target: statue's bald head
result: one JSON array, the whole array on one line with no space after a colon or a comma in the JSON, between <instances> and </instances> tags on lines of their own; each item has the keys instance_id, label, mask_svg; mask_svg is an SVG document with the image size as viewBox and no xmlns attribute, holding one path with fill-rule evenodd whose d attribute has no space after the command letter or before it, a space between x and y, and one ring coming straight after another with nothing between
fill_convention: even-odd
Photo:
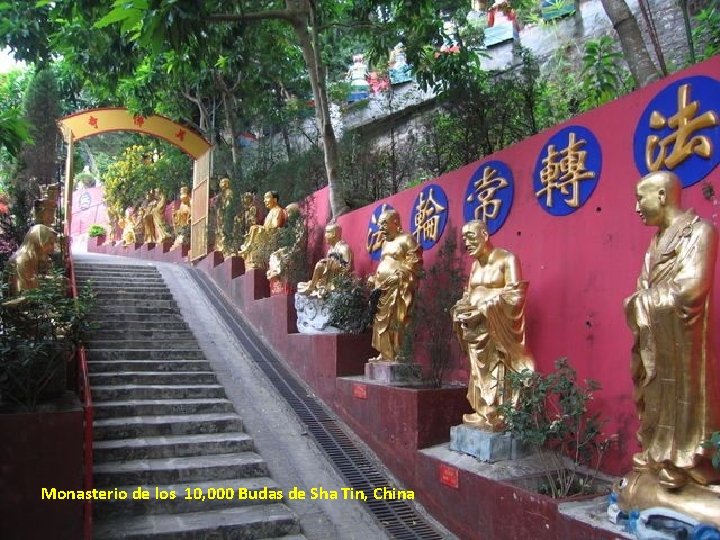
<instances>
[{"instance_id":1,"label":"statue's bald head","mask_svg":"<svg viewBox=\"0 0 720 540\"><path fill-rule=\"evenodd\" d=\"M660 194L664 194L665 198L665 204L675 207L679 207L681 202L682 185L678 177L675 173L668 171L658 171L647 174L637 183L637 190L645 189L650 190L655 190Z\"/></svg>"}]
</instances>

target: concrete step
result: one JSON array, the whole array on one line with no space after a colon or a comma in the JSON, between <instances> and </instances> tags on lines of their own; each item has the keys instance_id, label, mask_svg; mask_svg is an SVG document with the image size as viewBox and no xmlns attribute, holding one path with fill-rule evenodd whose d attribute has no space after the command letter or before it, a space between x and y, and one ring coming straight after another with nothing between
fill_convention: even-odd
<instances>
[{"instance_id":1,"label":"concrete step","mask_svg":"<svg viewBox=\"0 0 720 540\"><path fill-rule=\"evenodd\" d=\"M130 329L126 327L120 328L116 325L115 329L105 329L105 330L93 328L90 332L92 340L124 340L128 338L135 340L145 339L160 340L191 340L195 337L189 329L173 330L145 328L136 328Z\"/></svg>"},{"instance_id":2,"label":"concrete step","mask_svg":"<svg viewBox=\"0 0 720 540\"><path fill-rule=\"evenodd\" d=\"M91 393L94 402L126 400L153 399L205 398L226 398L224 388L220 385L173 385L169 386L157 385L113 385L111 386L91 386Z\"/></svg>"},{"instance_id":3,"label":"concrete step","mask_svg":"<svg viewBox=\"0 0 720 540\"><path fill-rule=\"evenodd\" d=\"M167 351L176 350L198 350L198 345L194 338L173 340L133 339L112 340L98 339L93 339L92 334L84 341L89 349L131 350L163 350Z\"/></svg>"},{"instance_id":4,"label":"concrete step","mask_svg":"<svg viewBox=\"0 0 720 540\"><path fill-rule=\"evenodd\" d=\"M113 289L93 289L95 296L95 302L102 303L108 300L117 300L125 302L132 300L146 300L154 303L159 301L172 300L174 299L173 295L167 290L158 290L157 288L139 289L124 289L117 288Z\"/></svg>"},{"instance_id":5,"label":"concrete step","mask_svg":"<svg viewBox=\"0 0 720 540\"><path fill-rule=\"evenodd\" d=\"M259 477L268 475L267 465L261 456L253 452L236 453L174 458L147 459L100 463L94 465L94 483L97 488L124 485L154 485L184 482L193 482L228 479L244 477Z\"/></svg>"},{"instance_id":6,"label":"concrete step","mask_svg":"<svg viewBox=\"0 0 720 540\"><path fill-rule=\"evenodd\" d=\"M102 386L131 384L164 385L209 384L217 384L217 379L213 371L208 371L170 372L166 371L154 372L144 372L97 373L90 374L90 378L91 386L96 384Z\"/></svg>"},{"instance_id":7,"label":"concrete step","mask_svg":"<svg viewBox=\"0 0 720 540\"><path fill-rule=\"evenodd\" d=\"M154 279L132 280L126 280L115 278L104 278L100 279L89 278L85 279L76 279L76 283L80 286L89 286L94 290L114 290L119 288L125 290L148 289L164 290L167 289L164 281L160 278Z\"/></svg>"},{"instance_id":8,"label":"concrete step","mask_svg":"<svg viewBox=\"0 0 720 540\"><path fill-rule=\"evenodd\" d=\"M132 494L138 492L138 486L129 485L116 488L128 494L125 500L118 499L94 502L93 513L98 518L129 516L144 514L161 514L199 512L224 508L263 504L273 504L281 501L282 497L274 498L282 489L270 477L227 479L189 484L185 483L156 486L154 485L140 486L141 490L148 493L149 499L134 499ZM174 492L175 498L170 498Z\"/></svg>"},{"instance_id":9,"label":"concrete step","mask_svg":"<svg viewBox=\"0 0 720 540\"><path fill-rule=\"evenodd\" d=\"M95 404L94 411L94 419L135 416L180 415L186 415L216 413L234 413L233 404L227 399L179 399L177 400L129 400L102 402Z\"/></svg>"},{"instance_id":10,"label":"concrete step","mask_svg":"<svg viewBox=\"0 0 720 540\"><path fill-rule=\"evenodd\" d=\"M93 316L92 323L101 329L109 325L111 328L126 327L131 328L136 326L151 325L155 325L159 328L189 328L183 320L178 314L167 314L158 319L154 320L146 315L140 314L118 313Z\"/></svg>"},{"instance_id":11,"label":"concrete step","mask_svg":"<svg viewBox=\"0 0 720 540\"><path fill-rule=\"evenodd\" d=\"M253 439L247 434L243 432L233 432L229 433L218 433L164 436L96 441L93 444L93 458L95 463L114 461L121 461L178 457L183 457L253 451L254 447Z\"/></svg>"},{"instance_id":12,"label":"concrete step","mask_svg":"<svg viewBox=\"0 0 720 540\"><path fill-rule=\"evenodd\" d=\"M102 312L102 308L113 308L117 311L124 312L129 312L128 308L150 308L154 310L158 310L171 309L179 311L175 302L172 298L162 299L155 299L151 298L145 299L142 297L120 296L107 297L106 295L95 298L92 312Z\"/></svg>"},{"instance_id":13,"label":"concrete step","mask_svg":"<svg viewBox=\"0 0 720 540\"><path fill-rule=\"evenodd\" d=\"M130 372L172 372L211 371L210 364L206 361L191 360L185 361L153 360L112 360L110 361L88 361L88 367L91 374L100 373L117 373L125 371Z\"/></svg>"},{"instance_id":14,"label":"concrete step","mask_svg":"<svg viewBox=\"0 0 720 540\"><path fill-rule=\"evenodd\" d=\"M130 334L135 331L145 331L149 330L156 331L190 331L189 327L183 322L166 322L164 318L155 320L150 319L146 316L140 316L137 320L131 321L114 319L116 320L106 319L100 322L96 319L92 321L92 330L95 332L106 330L123 330Z\"/></svg>"},{"instance_id":15,"label":"concrete step","mask_svg":"<svg viewBox=\"0 0 720 540\"><path fill-rule=\"evenodd\" d=\"M125 302L121 304L106 300L94 304L89 313L90 320L107 318L119 315L123 316L127 315L142 316L149 318L163 319L169 315L176 316L179 314L179 309L174 302L166 301L158 302L163 305L152 305L129 302Z\"/></svg>"},{"instance_id":16,"label":"concrete step","mask_svg":"<svg viewBox=\"0 0 720 540\"><path fill-rule=\"evenodd\" d=\"M86 345L87 357L89 361L101 360L171 360L175 361L188 360L205 360L204 354L196 347L185 349L175 349L171 350L157 349L148 350L146 349L124 349L120 350L104 348L91 345Z\"/></svg>"},{"instance_id":17,"label":"concrete step","mask_svg":"<svg viewBox=\"0 0 720 540\"><path fill-rule=\"evenodd\" d=\"M155 415L105 418L93 421L94 440L126 439L130 438L175 435L218 433L223 433L243 430L243 422L235 412L223 413L191 414L187 415Z\"/></svg>"},{"instance_id":18,"label":"concrete step","mask_svg":"<svg viewBox=\"0 0 720 540\"><path fill-rule=\"evenodd\" d=\"M76 270L76 279L82 281L94 279L111 278L127 280L133 280L137 279L139 280L152 279L161 277L160 273L156 270L144 271L103 271L94 271Z\"/></svg>"},{"instance_id":19,"label":"concrete step","mask_svg":"<svg viewBox=\"0 0 720 540\"><path fill-rule=\"evenodd\" d=\"M151 263L140 263L134 264L123 261L122 263L100 262L87 262L77 261L74 265L75 269L89 269L93 270L118 269L129 269L136 270L155 269L155 265Z\"/></svg>"},{"instance_id":20,"label":"concrete step","mask_svg":"<svg viewBox=\"0 0 720 540\"><path fill-rule=\"evenodd\" d=\"M244 506L234 508L193 513L161 515L147 515L98 521L95 526L95 535L96 539L171 540L260 540L266 538L276 538L301 532L294 516L284 504L277 504Z\"/></svg>"}]
</instances>

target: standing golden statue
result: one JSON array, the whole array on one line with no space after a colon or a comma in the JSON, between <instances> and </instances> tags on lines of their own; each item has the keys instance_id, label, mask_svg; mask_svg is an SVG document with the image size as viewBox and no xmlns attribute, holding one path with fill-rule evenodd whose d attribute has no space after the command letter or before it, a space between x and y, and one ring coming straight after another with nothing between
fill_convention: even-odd
<instances>
[{"instance_id":1,"label":"standing golden statue","mask_svg":"<svg viewBox=\"0 0 720 540\"><path fill-rule=\"evenodd\" d=\"M157 242L162 243L171 236L167 231L165 217L166 197L158 187L153 190L154 203L151 210L155 227L155 237Z\"/></svg>"},{"instance_id":2,"label":"standing golden statue","mask_svg":"<svg viewBox=\"0 0 720 540\"><path fill-rule=\"evenodd\" d=\"M297 283L297 291L300 295L323 297L334 289L334 278L349 274L352 266L352 252L349 245L342 238L342 230L339 224L331 223L325 227L325 239L329 247L325 258L319 260L316 264L310 281Z\"/></svg>"},{"instance_id":3,"label":"standing golden statue","mask_svg":"<svg viewBox=\"0 0 720 540\"><path fill-rule=\"evenodd\" d=\"M674 172L653 172L641 179L636 188L637 203L636 210L644 224L658 229L647 250L635 293L625 300L626 317L634 337L631 369L640 424L638 435L641 451L633 457L633 471L627 475L618 489L619 503L622 509L643 509L655 506L668 507L706 522L720 525L720 502L717 492L706 485L720 481L720 474L712 466L709 449L703 448L703 442L720 429L720 398L711 323L711 295L717 250L717 232L710 223L700 218L691 210L681 209L681 184Z\"/></svg>"},{"instance_id":4,"label":"standing golden statue","mask_svg":"<svg viewBox=\"0 0 720 540\"><path fill-rule=\"evenodd\" d=\"M369 361L399 362L404 331L409 322L409 315L413 301L417 274L422 264L421 254L417 243L411 234L403 232L399 214L394 210L387 210L380 215L378 223L382 241L380 260L376 273L368 278L368 282L374 289L373 294L379 297L373 323L372 345L380 354L376 357Z\"/></svg>"},{"instance_id":5,"label":"standing golden statue","mask_svg":"<svg viewBox=\"0 0 720 540\"><path fill-rule=\"evenodd\" d=\"M232 203L233 192L230 187L230 179L225 177L220 180L219 186L220 192L215 203L216 220L215 241L215 251L219 251L225 253L227 246L227 239L225 235L225 225L227 214Z\"/></svg>"},{"instance_id":6,"label":"standing golden statue","mask_svg":"<svg viewBox=\"0 0 720 540\"><path fill-rule=\"evenodd\" d=\"M249 269L266 268L270 255L276 248L277 230L285 225L287 218L286 211L278 204L279 194L275 191L270 191L264 194L264 202L268 212L263 225L253 225L249 228L239 252L245 263L245 267Z\"/></svg>"},{"instance_id":7,"label":"standing golden statue","mask_svg":"<svg viewBox=\"0 0 720 540\"><path fill-rule=\"evenodd\" d=\"M124 217L119 218L118 222L120 227L122 228L122 241L124 246L134 245L137 240L135 232L135 228L138 226L132 208L128 207L125 211Z\"/></svg>"},{"instance_id":8,"label":"standing golden statue","mask_svg":"<svg viewBox=\"0 0 720 540\"><path fill-rule=\"evenodd\" d=\"M180 187L179 206L172 214L173 225L175 236L175 241L173 245L173 249L188 242L190 238L186 238L190 224L191 216L191 197L187 186Z\"/></svg>"},{"instance_id":9,"label":"standing golden statue","mask_svg":"<svg viewBox=\"0 0 720 540\"><path fill-rule=\"evenodd\" d=\"M153 211L154 207L154 200L155 198L153 190L149 190L143 202L140 207L140 215L143 228L143 243L156 243L157 241L155 222Z\"/></svg>"},{"instance_id":10,"label":"standing golden statue","mask_svg":"<svg viewBox=\"0 0 720 540\"><path fill-rule=\"evenodd\" d=\"M522 280L520 263L515 255L503 249L494 247L490 241L486 225L483 221L475 220L464 224L461 233L467 252L474 258L467 287L462 297L451 310L454 329L464 351L468 355L470 363L470 377L468 387L468 400L475 412L463 415L463 424L490 431L501 431L505 422L498 414L498 407L505 403L515 403L518 397L517 392L513 391L507 373L534 369L534 361L525 346L524 325L524 308L528 283Z\"/></svg>"},{"instance_id":11,"label":"standing golden statue","mask_svg":"<svg viewBox=\"0 0 720 540\"><path fill-rule=\"evenodd\" d=\"M33 226L26 234L20 247L10 258L8 262L10 285L10 296L17 296L26 290L38 288L38 277L50 269L50 256L54 251L58 233L46 225L39 224Z\"/></svg>"},{"instance_id":12,"label":"standing golden statue","mask_svg":"<svg viewBox=\"0 0 720 540\"><path fill-rule=\"evenodd\" d=\"M34 222L37 224L42 224L51 227L55 224L57 203L59 192L59 184L47 184L40 186L41 195L41 199L36 199L33 206Z\"/></svg>"}]
</instances>

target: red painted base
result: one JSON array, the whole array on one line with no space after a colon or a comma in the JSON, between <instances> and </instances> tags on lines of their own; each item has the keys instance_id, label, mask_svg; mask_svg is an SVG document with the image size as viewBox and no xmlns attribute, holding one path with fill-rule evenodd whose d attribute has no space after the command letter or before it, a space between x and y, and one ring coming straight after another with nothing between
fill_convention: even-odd
<instances>
[{"instance_id":1,"label":"red painted base","mask_svg":"<svg viewBox=\"0 0 720 540\"><path fill-rule=\"evenodd\" d=\"M450 427L458 423L464 413L471 412L466 397L467 387L431 388L414 388L384 385L362 379L350 378L339 378L336 382L336 412L379 456L386 465L404 481L411 485L414 475L414 467L417 450L449 440ZM366 397L358 398L358 384L364 384Z\"/></svg>"},{"instance_id":2,"label":"red painted base","mask_svg":"<svg viewBox=\"0 0 720 540\"><path fill-rule=\"evenodd\" d=\"M82 538L83 501L73 500L42 500L42 488L62 490L81 490L83 486L83 416L80 404L74 395L68 394L64 398L43 406L41 412L27 413L0 413L0 431L3 435L3 442L0 446L0 474L2 478L2 503L0 507L0 538Z\"/></svg>"}]
</instances>

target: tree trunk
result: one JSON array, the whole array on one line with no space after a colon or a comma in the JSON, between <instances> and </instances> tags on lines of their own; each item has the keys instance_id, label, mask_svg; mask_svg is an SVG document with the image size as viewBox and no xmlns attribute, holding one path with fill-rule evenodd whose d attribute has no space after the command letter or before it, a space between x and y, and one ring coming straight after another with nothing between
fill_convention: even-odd
<instances>
[{"instance_id":1,"label":"tree trunk","mask_svg":"<svg viewBox=\"0 0 720 540\"><path fill-rule=\"evenodd\" d=\"M660 74L651 59L642 37L637 21L628 6L625 0L601 0L604 9L620 38L622 50L631 72L638 86L642 87L660 78Z\"/></svg>"},{"instance_id":2,"label":"tree trunk","mask_svg":"<svg viewBox=\"0 0 720 540\"><path fill-rule=\"evenodd\" d=\"M328 102L324 70L319 49L320 45L315 32L315 25L311 22L314 33L313 37L308 30L308 22L299 17L292 20L292 25L298 38L308 70L315 103L316 118L323 142L325 166L328 184L329 202L332 219L340 215L345 207L339 188L340 184L338 177L339 161L337 143L332 125Z\"/></svg>"}]
</instances>

